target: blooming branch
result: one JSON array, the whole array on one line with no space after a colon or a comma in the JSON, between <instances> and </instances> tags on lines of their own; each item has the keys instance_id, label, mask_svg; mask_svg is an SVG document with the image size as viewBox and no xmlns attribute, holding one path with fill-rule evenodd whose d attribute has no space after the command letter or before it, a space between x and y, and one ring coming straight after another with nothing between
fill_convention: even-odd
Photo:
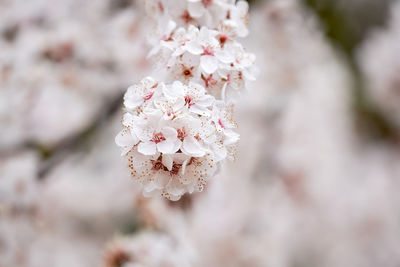
<instances>
[{"instance_id":1,"label":"blooming branch","mask_svg":"<svg viewBox=\"0 0 400 267\"><path fill-rule=\"evenodd\" d=\"M233 104L237 101L247 82L255 80L256 70L254 66L255 56L246 52L242 46L236 39L247 35L248 4L244 1L216 0L149 0L145 2L146 12L154 21L155 26L149 38L152 48L148 56L156 65L153 76L158 78L147 77L135 85L128 88L124 98L125 113L122 121L123 129L116 137L115 141L122 149L122 155L127 157L132 176L144 186L144 196L161 195L171 200L178 200L186 192L202 191L208 179L215 175L225 159L234 159L234 147L240 137L233 129L237 127L232 117Z\"/></svg>"}]
</instances>

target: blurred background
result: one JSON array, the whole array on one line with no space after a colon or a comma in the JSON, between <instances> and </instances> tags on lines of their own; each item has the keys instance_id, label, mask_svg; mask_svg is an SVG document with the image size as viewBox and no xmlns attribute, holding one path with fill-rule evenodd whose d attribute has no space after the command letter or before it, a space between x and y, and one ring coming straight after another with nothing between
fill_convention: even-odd
<instances>
[{"instance_id":1,"label":"blurred background","mask_svg":"<svg viewBox=\"0 0 400 267\"><path fill-rule=\"evenodd\" d=\"M256 53L260 76L237 106L235 115L241 136L236 162L225 164L220 174L212 179L203 193L185 196L179 202L170 202L160 198L145 199L140 188L130 177L113 139L121 127L122 97L127 87L150 73L151 67L146 60L148 25L140 0L0 0L0 266L58 267L219 266L314 267L400 267L400 2L392 0L267 0L250 1L250 35L243 42L248 51Z\"/></svg>"}]
</instances>

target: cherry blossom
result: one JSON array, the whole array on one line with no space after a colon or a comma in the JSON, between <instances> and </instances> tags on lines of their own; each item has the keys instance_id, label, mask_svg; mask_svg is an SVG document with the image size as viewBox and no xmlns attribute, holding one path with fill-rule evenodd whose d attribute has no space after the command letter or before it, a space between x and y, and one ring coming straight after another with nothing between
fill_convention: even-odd
<instances>
[{"instance_id":1,"label":"cherry blossom","mask_svg":"<svg viewBox=\"0 0 400 267\"><path fill-rule=\"evenodd\" d=\"M115 138L116 144L121 147L122 153L127 158L132 177L143 185L143 195L148 196L160 195L170 200L178 200L183 194L203 191L207 181L215 175L226 159L234 160L235 146L239 139L239 134L235 132L236 124L233 119L233 104L246 87L246 83L255 79L257 73L254 67L255 55L246 52L236 38L247 35L247 19L248 5L244 1L222 0L181 0L177 1L159 0L147 0L145 9L155 21L154 31L149 33L149 42L153 46L148 56L155 64L154 76L145 78L136 84L129 87L124 97L125 113L122 122L123 128Z\"/></svg>"},{"instance_id":2,"label":"cherry blossom","mask_svg":"<svg viewBox=\"0 0 400 267\"><path fill-rule=\"evenodd\" d=\"M149 77L148 77L144 79L138 84L130 87L129 87L124 97L124 106L129 110L134 110L151 99L158 92L156 89L158 85L158 84L153 78Z\"/></svg>"},{"instance_id":3,"label":"cherry blossom","mask_svg":"<svg viewBox=\"0 0 400 267\"><path fill-rule=\"evenodd\" d=\"M179 98L181 99L180 103L191 112L199 115L206 116L210 116L210 111L208 108L213 104L214 98L210 95L206 94L205 88L198 84L194 83L190 83L186 86L179 81L175 81L172 85L168 87L164 87L164 95L169 99L175 100Z\"/></svg>"},{"instance_id":4,"label":"cherry blossom","mask_svg":"<svg viewBox=\"0 0 400 267\"><path fill-rule=\"evenodd\" d=\"M153 155L159 152L169 154L175 153L179 150L181 143L177 137L178 135L177 131L173 128L163 124L161 116L161 112L156 111L152 113L154 114L149 114L143 119L143 123L137 123L134 130L137 134L138 138L140 142L138 146L138 151L145 155Z\"/></svg>"},{"instance_id":5,"label":"cherry blossom","mask_svg":"<svg viewBox=\"0 0 400 267\"><path fill-rule=\"evenodd\" d=\"M188 10L190 15L195 18L200 19L203 25L211 27L219 22L219 18L221 14L225 14L227 11L228 5L226 5L225 1L217 0L188 0Z\"/></svg>"}]
</instances>

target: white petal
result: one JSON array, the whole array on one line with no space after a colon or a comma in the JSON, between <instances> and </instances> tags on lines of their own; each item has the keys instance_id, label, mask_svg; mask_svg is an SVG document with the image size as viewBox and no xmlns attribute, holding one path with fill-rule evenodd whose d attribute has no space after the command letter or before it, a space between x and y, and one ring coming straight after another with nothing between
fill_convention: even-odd
<instances>
[{"instance_id":1,"label":"white petal","mask_svg":"<svg viewBox=\"0 0 400 267\"><path fill-rule=\"evenodd\" d=\"M205 95L199 99L196 100L196 104L201 105L199 106L207 107L211 106L214 102L214 100L215 100L213 96L209 95Z\"/></svg>"},{"instance_id":2,"label":"white petal","mask_svg":"<svg viewBox=\"0 0 400 267\"><path fill-rule=\"evenodd\" d=\"M237 35L240 37L246 37L249 33L249 32L246 26L243 25L243 26L237 28Z\"/></svg>"},{"instance_id":3,"label":"white petal","mask_svg":"<svg viewBox=\"0 0 400 267\"><path fill-rule=\"evenodd\" d=\"M180 196L185 192L184 188L177 179L171 179L169 183L166 185L166 189L168 193L174 196Z\"/></svg>"},{"instance_id":4,"label":"white petal","mask_svg":"<svg viewBox=\"0 0 400 267\"><path fill-rule=\"evenodd\" d=\"M165 33L168 37L171 33L175 28L176 26L176 24L173 20L169 20L166 26L165 31Z\"/></svg>"},{"instance_id":5,"label":"white petal","mask_svg":"<svg viewBox=\"0 0 400 267\"><path fill-rule=\"evenodd\" d=\"M255 67L251 66L253 67L248 68L250 69L245 69L243 72L243 74L246 80L253 81L257 80L256 79L256 75L257 77L259 73L259 70Z\"/></svg>"},{"instance_id":6,"label":"white petal","mask_svg":"<svg viewBox=\"0 0 400 267\"><path fill-rule=\"evenodd\" d=\"M201 2L189 2L188 5L188 9L189 13L192 17L197 18L201 17L206 11L205 7L204 6Z\"/></svg>"},{"instance_id":7,"label":"white petal","mask_svg":"<svg viewBox=\"0 0 400 267\"><path fill-rule=\"evenodd\" d=\"M167 185L170 180L171 176L166 172L162 172L164 173L160 173L156 178L156 181L159 186L163 188Z\"/></svg>"},{"instance_id":8,"label":"white petal","mask_svg":"<svg viewBox=\"0 0 400 267\"><path fill-rule=\"evenodd\" d=\"M208 116L206 117L210 116L210 110L209 110L205 107L198 105L199 104L195 104L190 107L190 111L196 114L203 116Z\"/></svg>"},{"instance_id":9,"label":"white petal","mask_svg":"<svg viewBox=\"0 0 400 267\"><path fill-rule=\"evenodd\" d=\"M143 193L143 196L147 198L154 197L158 195L160 195L160 190L155 189L151 191L149 191L143 190L142 195Z\"/></svg>"},{"instance_id":10,"label":"white petal","mask_svg":"<svg viewBox=\"0 0 400 267\"><path fill-rule=\"evenodd\" d=\"M232 53L231 53L227 51L223 50L221 51L217 51L215 54L215 55L221 62L226 63L230 63L234 61L235 59Z\"/></svg>"},{"instance_id":11,"label":"white petal","mask_svg":"<svg viewBox=\"0 0 400 267\"><path fill-rule=\"evenodd\" d=\"M132 126L136 118L132 114L128 113L126 113L123 115L123 119L122 124L125 126Z\"/></svg>"},{"instance_id":12,"label":"white petal","mask_svg":"<svg viewBox=\"0 0 400 267\"><path fill-rule=\"evenodd\" d=\"M200 65L203 70L208 74L214 73L217 70L218 66L218 61L216 57L208 55L205 55L200 58Z\"/></svg>"},{"instance_id":13,"label":"white petal","mask_svg":"<svg viewBox=\"0 0 400 267\"><path fill-rule=\"evenodd\" d=\"M162 157L162 162L165 167L170 171L172 170L173 162L173 156L168 154L163 154Z\"/></svg>"},{"instance_id":14,"label":"white petal","mask_svg":"<svg viewBox=\"0 0 400 267\"><path fill-rule=\"evenodd\" d=\"M173 140L177 138L177 133L176 129L175 129L171 127L165 127L161 129L161 132L166 139L169 140Z\"/></svg>"},{"instance_id":15,"label":"white petal","mask_svg":"<svg viewBox=\"0 0 400 267\"><path fill-rule=\"evenodd\" d=\"M151 139L153 136L154 129L150 126L145 124L143 124L143 122L138 123L133 126L132 129L132 130L141 141L145 142Z\"/></svg>"},{"instance_id":16,"label":"white petal","mask_svg":"<svg viewBox=\"0 0 400 267\"><path fill-rule=\"evenodd\" d=\"M184 175L185 173L186 167L189 161L189 159L185 160L182 164L181 169L181 175Z\"/></svg>"},{"instance_id":17,"label":"white petal","mask_svg":"<svg viewBox=\"0 0 400 267\"><path fill-rule=\"evenodd\" d=\"M163 188L155 182L153 181L152 181L148 182L148 183L144 185L143 190L144 192L148 193L158 189L158 190Z\"/></svg>"},{"instance_id":18,"label":"white petal","mask_svg":"<svg viewBox=\"0 0 400 267\"><path fill-rule=\"evenodd\" d=\"M187 51L192 54L196 55L200 55L203 51L203 49L201 45L198 42L194 41L190 41L186 43L185 46L186 51Z\"/></svg>"},{"instance_id":19,"label":"white petal","mask_svg":"<svg viewBox=\"0 0 400 267\"><path fill-rule=\"evenodd\" d=\"M177 100L173 102L172 107L173 111L176 112L182 109L185 105L185 99L182 97L180 97L176 99Z\"/></svg>"},{"instance_id":20,"label":"white petal","mask_svg":"<svg viewBox=\"0 0 400 267\"><path fill-rule=\"evenodd\" d=\"M123 147L121 152L121 156L124 156L128 154L128 152L130 152L132 148L132 146L125 146L127 147Z\"/></svg>"},{"instance_id":21,"label":"white petal","mask_svg":"<svg viewBox=\"0 0 400 267\"><path fill-rule=\"evenodd\" d=\"M224 131L225 136L224 145L231 145L235 143L240 139L240 135L237 133L229 129Z\"/></svg>"},{"instance_id":22,"label":"white petal","mask_svg":"<svg viewBox=\"0 0 400 267\"><path fill-rule=\"evenodd\" d=\"M202 26L199 33L199 38L200 42L204 42L210 44L218 44L218 41L214 37L218 35L218 31L212 30L209 29L209 28Z\"/></svg>"},{"instance_id":23,"label":"white petal","mask_svg":"<svg viewBox=\"0 0 400 267\"><path fill-rule=\"evenodd\" d=\"M161 47L161 45L157 44L155 45L154 45L152 49L150 51L147 56L147 58L149 58L155 55L160 51Z\"/></svg>"},{"instance_id":24,"label":"white petal","mask_svg":"<svg viewBox=\"0 0 400 267\"><path fill-rule=\"evenodd\" d=\"M184 95L185 86L179 81L175 81L171 86L164 86L162 89L165 96L166 97L171 99L179 97Z\"/></svg>"},{"instance_id":25,"label":"white petal","mask_svg":"<svg viewBox=\"0 0 400 267\"><path fill-rule=\"evenodd\" d=\"M174 155L174 162L179 164L183 164L185 161L188 162L190 160L191 156L186 155L183 153L177 153L175 154Z\"/></svg>"},{"instance_id":26,"label":"white petal","mask_svg":"<svg viewBox=\"0 0 400 267\"><path fill-rule=\"evenodd\" d=\"M224 102L225 101L226 93L227 84L229 83L225 82L221 91L221 98Z\"/></svg>"},{"instance_id":27,"label":"white petal","mask_svg":"<svg viewBox=\"0 0 400 267\"><path fill-rule=\"evenodd\" d=\"M144 102L143 97L139 96L131 96L133 97L129 97L124 100L124 105L127 109L131 110L136 108L142 104Z\"/></svg>"},{"instance_id":28,"label":"white petal","mask_svg":"<svg viewBox=\"0 0 400 267\"><path fill-rule=\"evenodd\" d=\"M174 201L178 201L181 197L183 195L170 195L169 198L169 200Z\"/></svg>"},{"instance_id":29,"label":"white petal","mask_svg":"<svg viewBox=\"0 0 400 267\"><path fill-rule=\"evenodd\" d=\"M184 140L181 148L182 152L186 154L191 156L198 157L204 156L205 153L202 147L198 141L192 136L187 136Z\"/></svg>"},{"instance_id":30,"label":"white petal","mask_svg":"<svg viewBox=\"0 0 400 267\"><path fill-rule=\"evenodd\" d=\"M120 131L116 137L115 138L115 142L118 146L122 147L129 146L131 147L135 145L138 141L136 137L137 136L132 136L131 132L129 130L125 129L121 131Z\"/></svg>"},{"instance_id":31,"label":"white petal","mask_svg":"<svg viewBox=\"0 0 400 267\"><path fill-rule=\"evenodd\" d=\"M252 66L256 58L254 54L248 53L246 53L241 60L241 65L244 67L248 67Z\"/></svg>"},{"instance_id":32,"label":"white petal","mask_svg":"<svg viewBox=\"0 0 400 267\"><path fill-rule=\"evenodd\" d=\"M174 60L170 60L170 63L169 61L168 66L174 65L172 64L177 60L177 56L178 57L185 53L185 51L186 51L184 47L180 46L176 48L176 50L172 53L171 58L172 59Z\"/></svg>"},{"instance_id":33,"label":"white petal","mask_svg":"<svg viewBox=\"0 0 400 267\"><path fill-rule=\"evenodd\" d=\"M138 146L138 152L139 152L145 155L152 155L156 154L156 144L153 142L140 142Z\"/></svg>"},{"instance_id":34,"label":"white petal","mask_svg":"<svg viewBox=\"0 0 400 267\"><path fill-rule=\"evenodd\" d=\"M149 76L148 76L146 77L145 78L141 80L140 84L145 88L150 88L156 84L157 82L154 80L155 79Z\"/></svg>"},{"instance_id":35,"label":"white petal","mask_svg":"<svg viewBox=\"0 0 400 267\"><path fill-rule=\"evenodd\" d=\"M239 10L241 14L246 14L248 12L249 8L249 3L248 5L247 1L238 1L236 4L237 9Z\"/></svg>"},{"instance_id":36,"label":"white petal","mask_svg":"<svg viewBox=\"0 0 400 267\"><path fill-rule=\"evenodd\" d=\"M178 151L181 145L180 142L180 140L176 139L177 140L170 139L161 142L157 144L157 147L158 151L164 154L172 154Z\"/></svg>"},{"instance_id":37,"label":"white petal","mask_svg":"<svg viewBox=\"0 0 400 267\"><path fill-rule=\"evenodd\" d=\"M212 148L214 153L215 159L216 162L220 161L226 158L227 154L227 151L225 147L221 144L213 144Z\"/></svg>"}]
</instances>

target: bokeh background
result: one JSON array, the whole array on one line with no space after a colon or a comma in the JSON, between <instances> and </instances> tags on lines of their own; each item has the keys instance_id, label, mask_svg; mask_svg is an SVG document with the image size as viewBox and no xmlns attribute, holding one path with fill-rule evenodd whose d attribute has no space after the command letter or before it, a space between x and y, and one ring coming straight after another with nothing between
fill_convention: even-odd
<instances>
[{"instance_id":1,"label":"bokeh background","mask_svg":"<svg viewBox=\"0 0 400 267\"><path fill-rule=\"evenodd\" d=\"M204 192L183 197L179 202L170 202L160 198L142 198L140 187L130 177L113 139L120 129L123 94L127 87L151 72L151 66L145 58L149 48L146 42L149 26L143 11L141 0L0 0L0 267L58 267L219 266L314 267L400 267L400 2L392 0L267 0L250 1L250 36L242 41L248 50L256 54L260 74L237 106L235 115L241 135L236 161L225 164L220 174L211 180Z\"/></svg>"}]
</instances>

